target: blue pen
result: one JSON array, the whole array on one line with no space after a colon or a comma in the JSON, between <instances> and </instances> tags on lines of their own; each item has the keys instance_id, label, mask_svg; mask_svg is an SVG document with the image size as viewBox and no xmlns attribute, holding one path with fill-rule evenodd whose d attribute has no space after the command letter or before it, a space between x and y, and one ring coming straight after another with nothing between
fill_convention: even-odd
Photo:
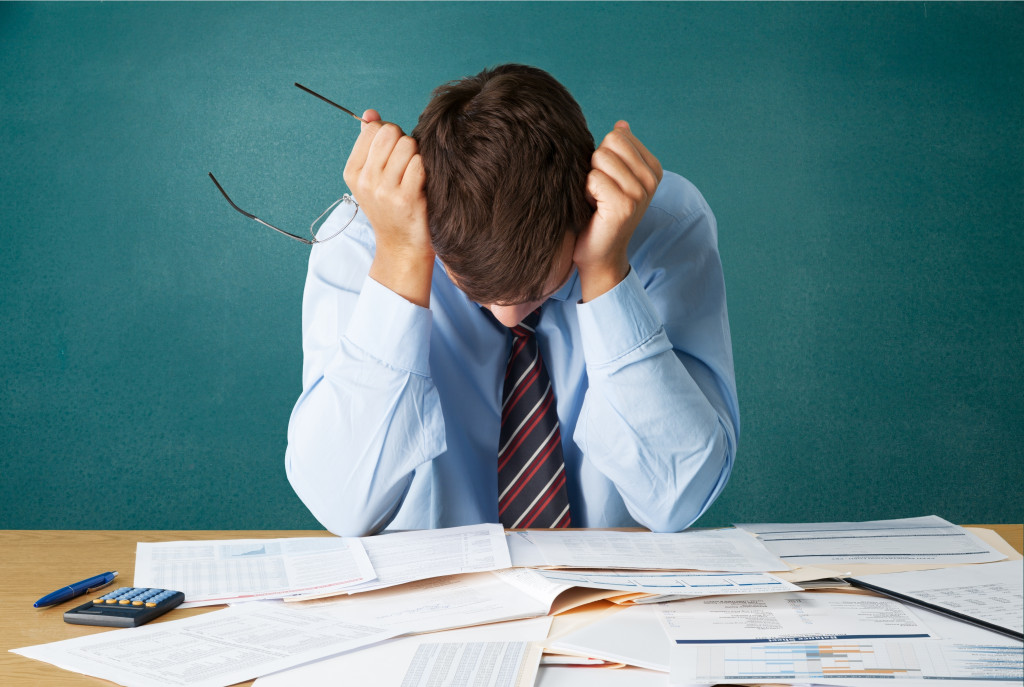
<instances>
[{"instance_id":1,"label":"blue pen","mask_svg":"<svg viewBox=\"0 0 1024 687\"><path fill-rule=\"evenodd\" d=\"M114 571L101 574L59 589L41 598L33 604L37 608L58 604L80 595L94 591L110 584L119 573Z\"/></svg>"}]
</instances>

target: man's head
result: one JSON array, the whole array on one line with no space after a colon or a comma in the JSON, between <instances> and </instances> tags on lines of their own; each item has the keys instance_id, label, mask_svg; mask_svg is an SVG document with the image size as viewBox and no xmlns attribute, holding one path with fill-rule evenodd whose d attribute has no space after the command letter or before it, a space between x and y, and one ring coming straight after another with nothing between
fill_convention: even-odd
<instances>
[{"instance_id":1,"label":"man's head","mask_svg":"<svg viewBox=\"0 0 1024 687\"><path fill-rule=\"evenodd\" d=\"M595 144L579 106L565 88L546 72L532 67L510 64L486 70L475 76L441 85L434 93L411 135L416 139L426 174L426 196L432 245L454 281L472 299L482 304L511 305L542 301L561 285L571 272L573 240L594 212L586 198L586 184Z\"/></svg>"}]
</instances>

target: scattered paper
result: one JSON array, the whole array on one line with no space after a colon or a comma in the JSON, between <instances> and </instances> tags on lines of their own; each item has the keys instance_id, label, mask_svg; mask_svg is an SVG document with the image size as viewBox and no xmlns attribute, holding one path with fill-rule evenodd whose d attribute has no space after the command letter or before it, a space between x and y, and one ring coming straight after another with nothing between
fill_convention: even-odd
<instances>
[{"instance_id":1,"label":"scattered paper","mask_svg":"<svg viewBox=\"0 0 1024 687\"><path fill-rule=\"evenodd\" d=\"M582 588L551 581L534 570L528 569L509 569L492 572L510 585L518 587L527 593L547 604L548 612L553 615L560 615L573 609L616 596L616 592L602 589Z\"/></svg>"},{"instance_id":2,"label":"scattered paper","mask_svg":"<svg viewBox=\"0 0 1024 687\"><path fill-rule=\"evenodd\" d=\"M935 639L940 639L963 644L997 644L1020 645L1020 641L1003 634L992 631L976 625L963 622L947 615L938 613L921 607L910 605L904 605L913 614L929 629L929 634Z\"/></svg>"},{"instance_id":3,"label":"scattered paper","mask_svg":"<svg viewBox=\"0 0 1024 687\"><path fill-rule=\"evenodd\" d=\"M627 667L611 670L587 668L549 666L542 666L538 672L536 687L668 687L668 673L660 672L631 667Z\"/></svg>"},{"instance_id":4,"label":"scattered paper","mask_svg":"<svg viewBox=\"0 0 1024 687\"><path fill-rule=\"evenodd\" d=\"M1005 628L1024 633L1024 561L1005 562L942 569L861 576L855 579L889 590Z\"/></svg>"},{"instance_id":5,"label":"scattered paper","mask_svg":"<svg viewBox=\"0 0 1024 687\"><path fill-rule=\"evenodd\" d=\"M575 585L555 579L550 579L540 571L524 568L510 568L502 571L494 571L493 574L506 583L521 590L549 606L554 601L556 597Z\"/></svg>"},{"instance_id":6,"label":"scattered paper","mask_svg":"<svg viewBox=\"0 0 1024 687\"><path fill-rule=\"evenodd\" d=\"M552 654L546 653L541 656L540 666L600 666L604 667L611 666L621 666L622 664L608 662L601 659L583 657L560 654Z\"/></svg>"},{"instance_id":7,"label":"scattered paper","mask_svg":"<svg viewBox=\"0 0 1024 687\"><path fill-rule=\"evenodd\" d=\"M421 530L379 535L360 539L376 574L374 581L345 589L349 594L394 586L413 581L455 574L497 570L512 567L503 527L497 523L432 530ZM291 597L288 602L325 596L325 593Z\"/></svg>"},{"instance_id":8,"label":"scattered paper","mask_svg":"<svg viewBox=\"0 0 1024 687\"><path fill-rule=\"evenodd\" d=\"M352 623L332 614L286 606L275 601L246 604L179 620L89 635L53 643L12 650L26 657L50 663L64 669L135 687L221 687L388 639L401 631Z\"/></svg>"},{"instance_id":9,"label":"scattered paper","mask_svg":"<svg viewBox=\"0 0 1024 687\"><path fill-rule=\"evenodd\" d=\"M259 678L253 687L292 687L298 685L327 685L338 684L338 676L344 676L344 684L378 687L400 687L419 645L429 642L541 642L547 636L552 620L549 616L530 619L505 622L397 638L369 647Z\"/></svg>"},{"instance_id":10,"label":"scattered paper","mask_svg":"<svg viewBox=\"0 0 1024 687\"><path fill-rule=\"evenodd\" d=\"M398 634L435 631L547 615L556 593L552 590L546 595L511 584L499 573L483 572L420 580L400 586L360 594L298 604L299 608L316 608L362 624L393 629Z\"/></svg>"},{"instance_id":11,"label":"scattered paper","mask_svg":"<svg viewBox=\"0 0 1024 687\"><path fill-rule=\"evenodd\" d=\"M591 571L539 570L535 572L553 582L581 587L646 593L654 596L634 600L634 603L650 603L668 601L684 598L719 595L756 594L790 591L801 591L800 587L767 573L692 573Z\"/></svg>"},{"instance_id":12,"label":"scattered paper","mask_svg":"<svg viewBox=\"0 0 1024 687\"><path fill-rule=\"evenodd\" d=\"M656 605L668 638L677 643L754 643L772 640L853 639L868 638L925 638L930 636L927 628L898 601L859 594L800 592L736 597L722 597L688 600Z\"/></svg>"},{"instance_id":13,"label":"scattered paper","mask_svg":"<svg viewBox=\"0 0 1024 687\"><path fill-rule=\"evenodd\" d=\"M342 593L346 588L375 579L373 567L359 539L331 537L162 542L137 544L134 584L138 587L170 589L185 592L184 607L219 604L245 600L279 598L293 594Z\"/></svg>"},{"instance_id":14,"label":"scattered paper","mask_svg":"<svg viewBox=\"0 0 1024 687\"><path fill-rule=\"evenodd\" d=\"M487 642L447 643L424 643L419 645L402 683L402 687L532 687L535 681L541 652L539 646L523 642Z\"/></svg>"},{"instance_id":15,"label":"scattered paper","mask_svg":"<svg viewBox=\"0 0 1024 687\"><path fill-rule=\"evenodd\" d=\"M904 687L914 684L933 685L939 680L944 685L956 684L961 680L1008 684L1022 679L1022 646L969 645L935 640L917 641L861 640L857 641L828 641L745 644L680 645L672 648L670 681L672 685L690 685L696 683L739 683L743 684L807 682L844 685L858 684L875 685L879 680L894 681Z\"/></svg>"},{"instance_id":16,"label":"scattered paper","mask_svg":"<svg viewBox=\"0 0 1024 687\"><path fill-rule=\"evenodd\" d=\"M635 666L664 673L669 671L671 642L659 620L657 607L652 605L627 607L601 616L597 620L557 638L549 643L550 650L558 652L597 658L611 662Z\"/></svg>"},{"instance_id":17,"label":"scattered paper","mask_svg":"<svg viewBox=\"0 0 1024 687\"><path fill-rule=\"evenodd\" d=\"M585 568L613 568L655 570L686 570L756 572L786 570L790 567L767 551L757 539L744 532L730 528L721 530L693 530L677 533L624 532L618 531L528 531L511 533L509 538L525 540L509 546L512 554L524 554L521 559L512 558L513 566L539 566Z\"/></svg>"},{"instance_id":18,"label":"scattered paper","mask_svg":"<svg viewBox=\"0 0 1024 687\"><path fill-rule=\"evenodd\" d=\"M954 564L990 562L1004 560L1005 556L965 529L933 515L924 517L866 522L741 524L735 526L755 534L771 552L792 565L825 565L839 563L878 564L901 563L932 564L943 566Z\"/></svg>"}]
</instances>

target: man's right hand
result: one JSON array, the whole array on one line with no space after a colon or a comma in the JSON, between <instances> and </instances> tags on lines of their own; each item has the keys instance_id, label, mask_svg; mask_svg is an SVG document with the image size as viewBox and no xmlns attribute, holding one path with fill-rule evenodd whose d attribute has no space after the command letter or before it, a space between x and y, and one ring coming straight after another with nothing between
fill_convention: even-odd
<instances>
[{"instance_id":1,"label":"man's right hand","mask_svg":"<svg viewBox=\"0 0 1024 687\"><path fill-rule=\"evenodd\" d=\"M361 133L354 145L344 170L344 180L373 226L376 243L376 253L369 273L372 278L408 300L423 307L429 307L430 287L434 261L434 252L430 242L424 186L425 174L416 141L403 133L397 125L381 121L379 113L372 109L364 112Z\"/></svg>"}]
</instances>

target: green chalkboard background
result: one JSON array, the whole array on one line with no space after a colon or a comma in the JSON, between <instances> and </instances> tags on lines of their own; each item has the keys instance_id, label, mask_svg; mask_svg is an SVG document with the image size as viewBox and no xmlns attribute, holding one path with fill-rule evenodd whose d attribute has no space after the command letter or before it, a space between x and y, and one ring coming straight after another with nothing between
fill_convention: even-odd
<instances>
[{"instance_id":1,"label":"green chalkboard background","mask_svg":"<svg viewBox=\"0 0 1024 687\"><path fill-rule=\"evenodd\" d=\"M286 482L283 461L289 412L301 389L300 306L308 249L233 213L205 174L213 170L240 204L274 223L300 231L344 190L341 168L358 130L354 121L291 86L297 80L355 109L373 107L409 129L436 85L511 60L550 70L576 95L597 137L624 117L663 163L697 183L717 214L727 282L743 431L731 484L699 525L759 520L875 519L936 513L957 522L1020 522L1024 455L1024 4L1004 4L470 4L149 4L0 4L0 528L317 528Z\"/></svg>"}]
</instances>

